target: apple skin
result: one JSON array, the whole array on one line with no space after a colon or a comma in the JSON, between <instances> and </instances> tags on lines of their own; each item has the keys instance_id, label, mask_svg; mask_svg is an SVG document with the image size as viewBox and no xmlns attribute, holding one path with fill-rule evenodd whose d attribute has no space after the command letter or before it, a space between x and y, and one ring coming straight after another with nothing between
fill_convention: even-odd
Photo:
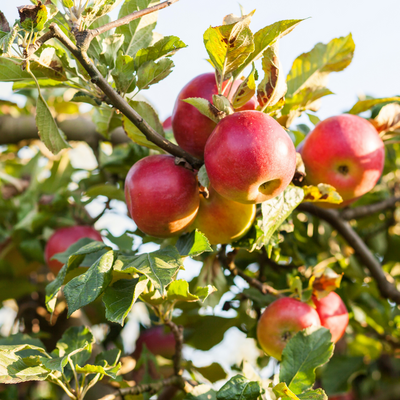
<instances>
[{"instance_id":1,"label":"apple skin","mask_svg":"<svg viewBox=\"0 0 400 400\"><path fill-rule=\"evenodd\" d=\"M172 129L172 116L171 116L167 118L162 124L164 130L168 130Z\"/></svg>"},{"instance_id":2,"label":"apple skin","mask_svg":"<svg viewBox=\"0 0 400 400\"><path fill-rule=\"evenodd\" d=\"M168 155L151 155L140 160L132 166L125 180L125 194L127 206L131 217L141 231L151 236L160 237L170 237L178 234L185 230L195 219L199 206L199 195L196 174L181 166L175 165L175 157Z\"/></svg>"},{"instance_id":3,"label":"apple skin","mask_svg":"<svg viewBox=\"0 0 400 400\"><path fill-rule=\"evenodd\" d=\"M45 248L45 260L50 269L56 274L62 268L63 264L57 260L50 260L55 254L65 252L71 245L75 243L79 240L83 238L89 238L98 241L103 241L100 233L90 226L72 226L59 229L55 231L48 241Z\"/></svg>"},{"instance_id":4,"label":"apple skin","mask_svg":"<svg viewBox=\"0 0 400 400\"><path fill-rule=\"evenodd\" d=\"M217 94L218 92L214 73L206 73L196 77L192 80L183 88L179 94L175 104L172 116L172 127L175 139L181 148L196 157L203 159L205 145L209 136L210 136L216 125L212 120L202 114L193 106L183 101L185 99L195 97L200 97L212 102L212 95ZM250 109L254 110L257 106L257 102L254 96L249 102L244 105L241 109L246 110ZM231 91L231 98L242 81L236 80ZM229 81L226 81L223 86L225 88Z\"/></svg>"},{"instance_id":5,"label":"apple skin","mask_svg":"<svg viewBox=\"0 0 400 400\"><path fill-rule=\"evenodd\" d=\"M316 185L320 183L327 183L336 188L343 200L339 207L346 206L369 191L375 186L383 171L385 154L383 142L373 125L366 120L358 116L345 114L326 119L317 124L314 130L308 134L304 142L301 152L306 171L305 183L309 185ZM337 208L337 206L325 204L325 207Z\"/></svg>"},{"instance_id":6,"label":"apple skin","mask_svg":"<svg viewBox=\"0 0 400 400\"><path fill-rule=\"evenodd\" d=\"M332 337L332 342L335 343L342 337L348 324L349 319L348 312L344 303L338 294L334 292L330 292L327 296L319 300L313 297L313 301L316 307L316 310L320 318L322 326L330 330Z\"/></svg>"},{"instance_id":7,"label":"apple skin","mask_svg":"<svg viewBox=\"0 0 400 400\"><path fill-rule=\"evenodd\" d=\"M166 332L163 326L155 326L157 327L152 327L142 332L136 342L136 347L133 356L135 359L139 359L142 351L143 345L145 344L147 348L151 353L155 355L159 355L165 358L172 358L175 352L175 340L174 336L172 332Z\"/></svg>"},{"instance_id":8,"label":"apple skin","mask_svg":"<svg viewBox=\"0 0 400 400\"><path fill-rule=\"evenodd\" d=\"M353 392L349 392L347 393L331 396L330 395L329 400L355 400L355 398Z\"/></svg>"},{"instance_id":9,"label":"apple skin","mask_svg":"<svg viewBox=\"0 0 400 400\"><path fill-rule=\"evenodd\" d=\"M211 184L218 193L229 200L250 204L260 203L279 195L289 184L294 176L296 165L296 151L292 141L283 128L271 117L259 111L242 111L229 115L220 121L207 142L205 150L205 164L209 179Z\"/></svg>"},{"instance_id":10,"label":"apple skin","mask_svg":"<svg viewBox=\"0 0 400 400\"><path fill-rule=\"evenodd\" d=\"M200 194L200 205L198 213L194 223L192 227L198 229L206 235L212 245L221 244L228 244L237 239L245 235L250 228L254 220L256 212L256 206L251 204L244 204L228 200L221 196L211 187L209 189L209 197L206 199Z\"/></svg>"},{"instance_id":11,"label":"apple skin","mask_svg":"<svg viewBox=\"0 0 400 400\"><path fill-rule=\"evenodd\" d=\"M311 326L321 326L320 318L315 310L307 304L292 298L287 297L280 298L269 305L262 314L258 323L257 330L257 335L258 341L264 352L278 360L281 360L282 352L290 338L300 331Z\"/></svg>"}]
</instances>

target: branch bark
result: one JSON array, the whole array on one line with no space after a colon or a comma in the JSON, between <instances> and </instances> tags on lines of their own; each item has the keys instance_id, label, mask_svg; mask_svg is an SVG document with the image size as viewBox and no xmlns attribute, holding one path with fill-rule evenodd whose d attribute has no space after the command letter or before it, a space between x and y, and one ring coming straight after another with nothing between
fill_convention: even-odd
<instances>
[{"instance_id":1,"label":"branch bark","mask_svg":"<svg viewBox=\"0 0 400 400\"><path fill-rule=\"evenodd\" d=\"M268 285L258 280L247 275L243 271L236 267L234 260L236 253L237 255L237 250L234 250L226 254L225 251L225 247L224 245L218 255L218 259L221 261L222 265L226 268L235 276L239 276L247 282L250 286L254 287L264 294L270 294L279 297L281 296L279 291Z\"/></svg>"},{"instance_id":2,"label":"branch bark","mask_svg":"<svg viewBox=\"0 0 400 400\"><path fill-rule=\"evenodd\" d=\"M100 27L95 29L82 32L78 32L77 37L77 44L79 48L86 50L89 46L91 41L97 36L112 29L120 26L125 25L134 20L142 17L149 14L160 10L166 8L180 0L169 0L161 3L152 7L137 11L115 21L113 21Z\"/></svg>"},{"instance_id":3,"label":"branch bark","mask_svg":"<svg viewBox=\"0 0 400 400\"><path fill-rule=\"evenodd\" d=\"M58 125L65 134L68 140L73 141L85 141L92 147L102 141L109 141L113 144L118 144L127 143L131 141L127 136L122 128L115 129L110 135L110 140L97 133L95 124L88 118L82 117L76 118L68 119L58 122ZM0 117L0 145L12 144L16 144L22 141L28 140L40 140L34 117L28 116L20 116L16 118L6 115Z\"/></svg>"},{"instance_id":4,"label":"branch bark","mask_svg":"<svg viewBox=\"0 0 400 400\"><path fill-rule=\"evenodd\" d=\"M340 213L340 217L345 220L358 219L376 213L384 211L391 208L395 207L397 202L400 202L400 196L395 196L377 203L361 206L354 208L349 208L344 210Z\"/></svg>"},{"instance_id":5,"label":"branch bark","mask_svg":"<svg viewBox=\"0 0 400 400\"><path fill-rule=\"evenodd\" d=\"M328 222L348 243L355 251L358 257L363 263L377 283L378 288L382 296L393 301L398 304L400 304L400 293L393 284L388 281L382 268L378 261L364 242L347 221L341 218L341 214L337 210L324 209L308 203L302 203L297 208L297 210L309 213Z\"/></svg>"},{"instance_id":6,"label":"branch bark","mask_svg":"<svg viewBox=\"0 0 400 400\"><path fill-rule=\"evenodd\" d=\"M174 335L175 341L175 353L173 358L174 366L174 373L177 377L178 376L182 375L182 370L181 366L182 358L183 340L184 342L183 333L183 326L179 325L180 326L177 325L171 321L166 321L165 323L171 330Z\"/></svg>"}]
</instances>

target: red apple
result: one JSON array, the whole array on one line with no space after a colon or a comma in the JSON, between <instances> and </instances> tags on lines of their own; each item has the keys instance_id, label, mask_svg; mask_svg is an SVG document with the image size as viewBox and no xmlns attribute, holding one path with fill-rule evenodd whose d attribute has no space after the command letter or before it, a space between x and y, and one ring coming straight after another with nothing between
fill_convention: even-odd
<instances>
[{"instance_id":1,"label":"red apple","mask_svg":"<svg viewBox=\"0 0 400 400\"><path fill-rule=\"evenodd\" d=\"M355 398L353 392L347 392L349 393L340 394L332 396L329 396L329 400L354 400Z\"/></svg>"},{"instance_id":2,"label":"red apple","mask_svg":"<svg viewBox=\"0 0 400 400\"><path fill-rule=\"evenodd\" d=\"M199 195L196 175L191 171L181 166L175 165L175 157L168 155L151 155L140 160L132 166L125 180L125 194L128 211L140 230L149 235L159 237L170 237L180 233L192 223L196 216L199 206Z\"/></svg>"},{"instance_id":3,"label":"red apple","mask_svg":"<svg viewBox=\"0 0 400 400\"><path fill-rule=\"evenodd\" d=\"M339 206L346 205L368 192L375 186L383 171L385 152L383 142L373 125L359 116L345 114L326 119L317 124L314 130L307 135L301 153L306 169L306 183L313 185L321 183L326 183L334 186L345 201Z\"/></svg>"},{"instance_id":4,"label":"red apple","mask_svg":"<svg viewBox=\"0 0 400 400\"><path fill-rule=\"evenodd\" d=\"M172 126L175 138L180 147L189 153L199 158L203 158L205 144L216 125L212 120L202 114L193 106L181 100L188 99L186 98L200 97L212 102L212 95L217 94L218 92L214 73L206 73L196 77L185 86L179 94L175 104L172 116ZM257 105L256 99L254 97L240 109L244 110L255 109ZM236 80L233 85L229 98L231 98L240 84L241 80ZM223 86L224 89L228 85L229 81L226 81Z\"/></svg>"},{"instance_id":5,"label":"red apple","mask_svg":"<svg viewBox=\"0 0 400 400\"><path fill-rule=\"evenodd\" d=\"M228 200L221 196L211 187L209 189L209 196L206 200L201 194L200 199L200 207L196 218L193 227L198 229L207 236L211 244L228 244L246 234L250 228L254 220L256 212L256 206L252 204L244 204L235 202Z\"/></svg>"},{"instance_id":6,"label":"red apple","mask_svg":"<svg viewBox=\"0 0 400 400\"><path fill-rule=\"evenodd\" d=\"M145 345L149 351L155 355L159 355L165 358L172 358L175 352L175 340L174 336L172 332L166 332L163 326L159 326L155 327L152 327L142 332L136 342L136 347L133 356L135 359L139 359L142 351L143 345Z\"/></svg>"},{"instance_id":7,"label":"red apple","mask_svg":"<svg viewBox=\"0 0 400 400\"><path fill-rule=\"evenodd\" d=\"M172 118L171 116L169 117L164 121L162 125L164 130L168 130L172 129Z\"/></svg>"},{"instance_id":8,"label":"red apple","mask_svg":"<svg viewBox=\"0 0 400 400\"><path fill-rule=\"evenodd\" d=\"M319 300L314 297L313 298L314 303L316 307L316 310L320 318L322 326L330 330L332 337L332 342L336 343L343 335L348 324L349 319L348 312L344 303L338 294L334 292L330 292L327 296Z\"/></svg>"},{"instance_id":9,"label":"red apple","mask_svg":"<svg viewBox=\"0 0 400 400\"><path fill-rule=\"evenodd\" d=\"M230 115L221 120L208 140L205 150L205 165L211 184L218 193L224 197L233 201L252 204L266 201L280 194L288 185L294 176L296 165L296 151L292 141L283 128L271 117L259 111L242 111Z\"/></svg>"},{"instance_id":10,"label":"red apple","mask_svg":"<svg viewBox=\"0 0 400 400\"><path fill-rule=\"evenodd\" d=\"M279 360L281 359L283 350L290 338L300 331L311 326L322 326L317 312L312 307L307 304L292 298L287 297L280 298L269 305L262 314L258 323L257 330L257 335L258 341L263 350L269 355Z\"/></svg>"},{"instance_id":11,"label":"red apple","mask_svg":"<svg viewBox=\"0 0 400 400\"><path fill-rule=\"evenodd\" d=\"M51 259L55 254L65 252L71 245L75 243L79 240L83 238L88 238L99 241L103 241L100 233L90 226L73 226L56 230L53 235L49 239L45 248L45 260L47 264L52 271L56 273L62 268L63 264L59 261L55 259Z\"/></svg>"}]
</instances>

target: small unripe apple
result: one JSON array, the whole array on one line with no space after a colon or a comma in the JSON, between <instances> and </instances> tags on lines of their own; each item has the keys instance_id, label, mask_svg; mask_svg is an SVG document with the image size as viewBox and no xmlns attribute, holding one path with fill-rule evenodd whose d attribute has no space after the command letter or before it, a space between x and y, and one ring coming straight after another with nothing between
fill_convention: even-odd
<instances>
[{"instance_id":1,"label":"small unripe apple","mask_svg":"<svg viewBox=\"0 0 400 400\"><path fill-rule=\"evenodd\" d=\"M327 296L319 300L314 297L313 298L314 303L316 307L316 310L320 318L322 326L330 330L332 337L332 342L336 343L343 335L348 324L349 319L348 312L344 303L338 294L334 292L330 292Z\"/></svg>"},{"instance_id":2,"label":"small unripe apple","mask_svg":"<svg viewBox=\"0 0 400 400\"><path fill-rule=\"evenodd\" d=\"M185 86L179 94L175 104L172 116L172 126L175 138L180 147L194 156L202 159L206 142L216 125L212 120L202 114L193 106L181 100L189 98L204 98L212 103L212 96L218 93L218 90L214 73L206 73L196 77ZM254 110L257 106L257 102L254 96L239 110ZM242 81L236 80L233 84L229 99L233 96L235 91ZM222 88L227 90L223 93L230 91L226 87L230 81L225 81Z\"/></svg>"},{"instance_id":3,"label":"small unripe apple","mask_svg":"<svg viewBox=\"0 0 400 400\"><path fill-rule=\"evenodd\" d=\"M198 229L207 236L211 244L228 244L246 234L250 228L254 220L256 212L256 206L251 204L243 204L226 199L218 194L211 186L209 189L209 196L206 200L201 194L200 199L200 207L196 218L193 227Z\"/></svg>"},{"instance_id":4,"label":"small unripe apple","mask_svg":"<svg viewBox=\"0 0 400 400\"><path fill-rule=\"evenodd\" d=\"M136 359L140 358L143 346L144 344L150 352L155 355L159 355L165 358L172 358L175 352L175 338L172 332L166 332L163 326L156 326L145 330L140 335L136 342L136 347L133 355Z\"/></svg>"},{"instance_id":5,"label":"small unripe apple","mask_svg":"<svg viewBox=\"0 0 400 400\"><path fill-rule=\"evenodd\" d=\"M89 238L98 241L103 241L100 233L90 226L72 226L59 229L55 231L48 241L45 248L45 260L47 264L52 271L56 273L62 268L63 264L59 261L55 259L51 259L55 254L65 252L71 245L75 243L79 240L83 238Z\"/></svg>"},{"instance_id":6,"label":"small unripe apple","mask_svg":"<svg viewBox=\"0 0 400 400\"><path fill-rule=\"evenodd\" d=\"M242 111L227 116L220 121L207 142L205 150L205 165L211 184L218 193L224 197L233 201L251 204L260 203L279 195L289 184L294 176L296 165L296 151L292 141L283 128L271 117L259 111Z\"/></svg>"},{"instance_id":7,"label":"small unripe apple","mask_svg":"<svg viewBox=\"0 0 400 400\"><path fill-rule=\"evenodd\" d=\"M196 175L191 171L181 166L175 164L175 157L168 155L151 155L140 160L132 166L125 180L125 194L127 206L131 217L142 232L155 237L170 237L180 233L191 224L196 216L199 206L199 195Z\"/></svg>"},{"instance_id":8,"label":"small unripe apple","mask_svg":"<svg viewBox=\"0 0 400 400\"><path fill-rule=\"evenodd\" d=\"M374 126L366 120L358 116L345 114L326 119L317 124L314 130L308 134L304 142L301 152L306 171L306 184L313 185L324 183L333 185L344 200L339 206L345 206L371 190L375 186L383 171L385 152L383 142ZM330 207L326 203L324 207Z\"/></svg>"},{"instance_id":9,"label":"small unripe apple","mask_svg":"<svg viewBox=\"0 0 400 400\"><path fill-rule=\"evenodd\" d=\"M307 304L292 298L286 297L277 299L267 307L261 316L257 328L257 338L260 345L267 354L281 361L282 352L290 338L300 331L311 326L322 326L317 312L312 307Z\"/></svg>"}]
</instances>

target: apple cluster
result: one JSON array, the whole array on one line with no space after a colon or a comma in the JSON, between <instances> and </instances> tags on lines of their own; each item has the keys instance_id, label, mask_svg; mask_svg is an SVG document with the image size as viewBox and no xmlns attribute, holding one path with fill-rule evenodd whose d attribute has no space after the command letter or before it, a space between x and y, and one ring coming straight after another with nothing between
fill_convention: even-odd
<instances>
[{"instance_id":1,"label":"apple cluster","mask_svg":"<svg viewBox=\"0 0 400 400\"><path fill-rule=\"evenodd\" d=\"M290 339L298 332L311 326L318 327L322 326L330 330L332 338L332 342L335 343L342 337L348 324L349 317L346 307L339 295L331 291L328 295L320 299L313 297L314 308L310 305L293 298L287 297L277 299L267 307L261 316L257 328L257 335L258 341L263 350L269 355L279 360L281 360L283 350Z\"/></svg>"},{"instance_id":2,"label":"apple cluster","mask_svg":"<svg viewBox=\"0 0 400 400\"><path fill-rule=\"evenodd\" d=\"M280 124L263 112L256 111L257 101L254 96L244 105L222 119L218 124L201 113L194 106L183 101L188 98L203 98L211 102L218 91L214 73L206 73L195 78L182 89L175 104L171 119L171 124L174 136L180 147L190 154L204 160L210 184L208 198L200 193L196 172L175 164L174 156L166 155L151 155L134 164L128 173L125 183L125 194L129 213L141 231L151 236L160 237L169 237L197 228L207 236L211 244L228 244L244 235L250 228L255 218L256 204L270 199L281 193L292 180L296 166L296 151L292 141ZM222 86L229 100L242 81L237 79L231 83L228 79Z\"/></svg>"}]
</instances>

